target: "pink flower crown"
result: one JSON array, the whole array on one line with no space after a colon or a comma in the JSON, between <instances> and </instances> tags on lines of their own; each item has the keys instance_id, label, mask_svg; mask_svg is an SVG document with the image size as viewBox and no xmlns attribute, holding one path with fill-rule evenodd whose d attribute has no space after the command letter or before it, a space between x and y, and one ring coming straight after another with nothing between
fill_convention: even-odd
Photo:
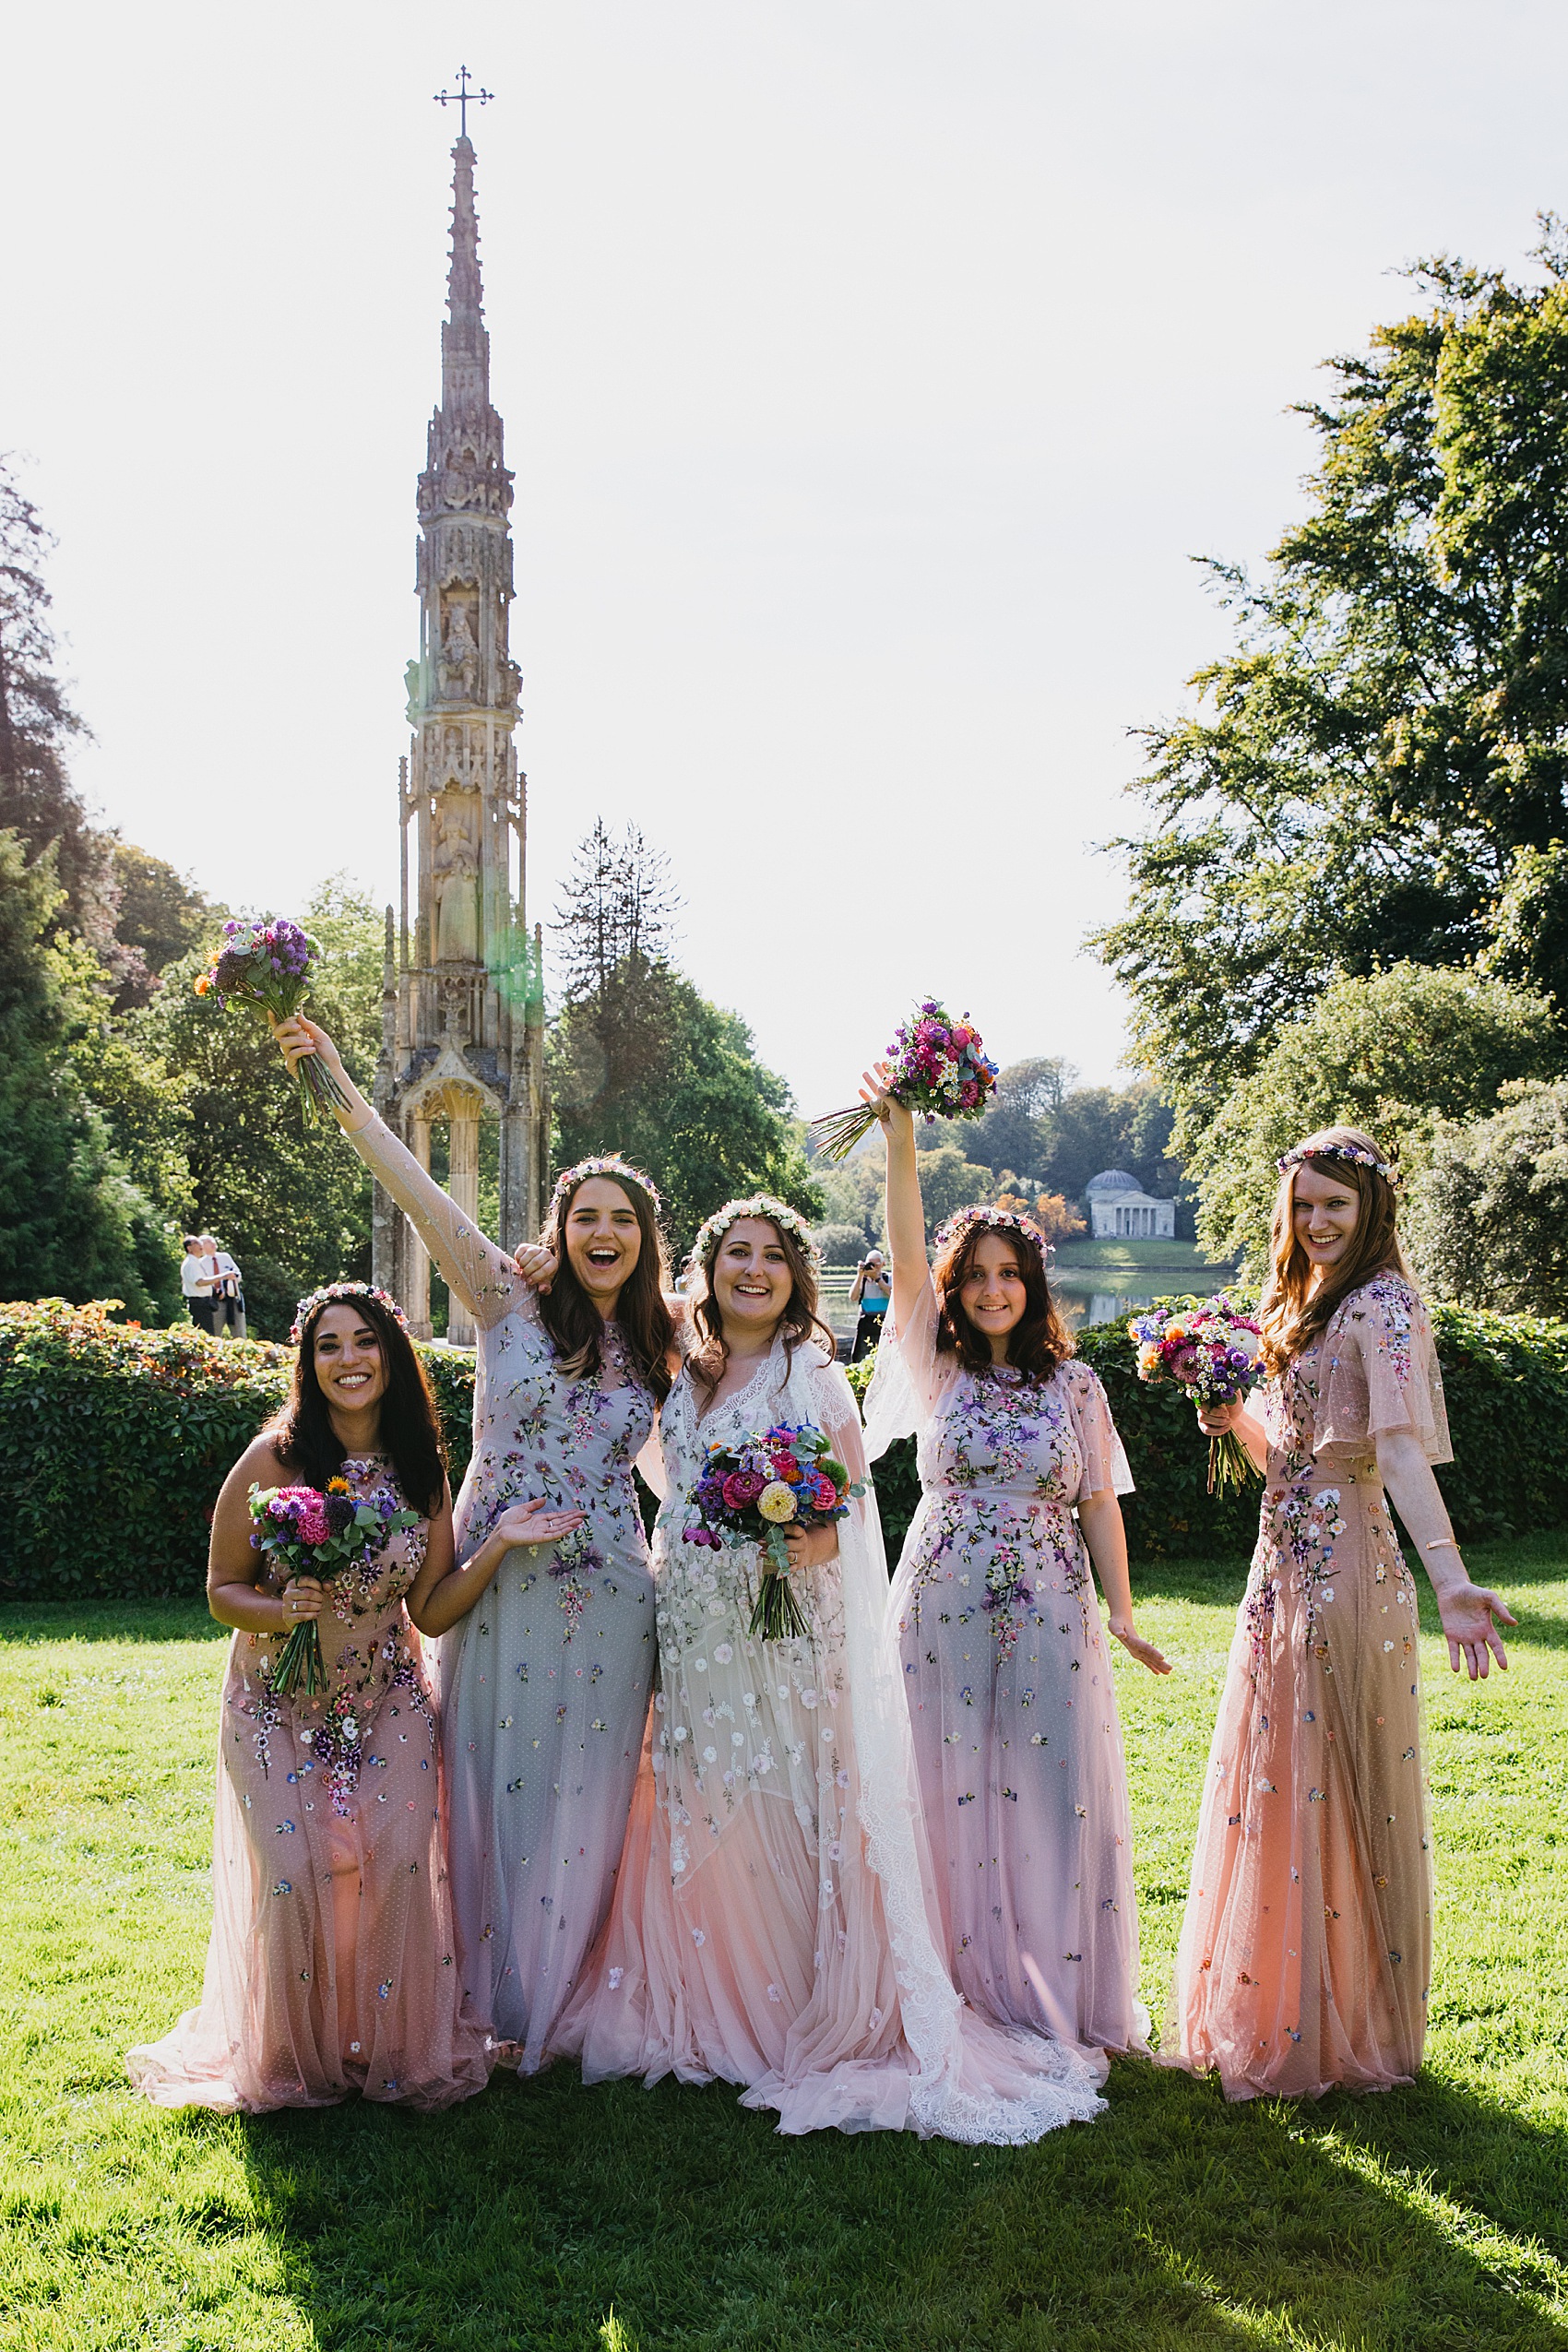
<instances>
[{"instance_id":1,"label":"pink flower crown","mask_svg":"<svg viewBox=\"0 0 1568 2352\"><path fill-rule=\"evenodd\" d=\"M717 1246L732 1224L746 1218L764 1218L790 1235L801 1249L814 1275L820 1268L820 1253L807 1223L795 1210L775 1197L759 1194L749 1198L730 1200L704 1222L695 1236L690 1255L690 1264L699 1265L709 1246Z\"/></svg>"},{"instance_id":2,"label":"pink flower crown","mask_svg":"<svg viewBox=\"0 0 1568 2352\"><path fill-rule=\"evenodd\" d=\"M546 1215L546 1225L571 1187L592 1177L604 1177L637 1187L650 1201L656 1218L661 1210L660 1197L651 1180L619 1156L614 1154L583 1159L563 1171L556 1181Z\"/></svg>"},{"instance_id":3,"label":"pink flower crown","mask_svg":"<svg viewBox=\"0 0 1568 2352\"><path fill-rule=\"evenodd\" d=\"M1280 1158L1277 1164L1279 1174L1284 1174L1310 1159L1326 1158L1369 1167L1392 1184L1397 1182L1397 1172L1394 1167L1378 1157L1375 1151L1364 1146L1334 1142L1319 1144L1310 1142L1297 1145Z\"/></svg>"},{"instance_id":4,"label":"pink flower crown","mask_svg":"<svg viewBox=\"0 0 1568 2352\"><path fill-rule=\"evenodd\" d=\"M300 1345L305 1325L317 1311L331 1303L373 1298L391 1314L400 1327L407 1331L407 1319L398 1302L382 1288L360 1281L344 1280L318 1289L299 1301L290 1334L290 1344Z\"/></svg>"},{"instance_id":5,"label":"pink flower crown","mask_svg":"<svg viewBox=\"0 0 1568 2352\"><path fill-rule=\"evenodd\" d=\"M1042 1269L1048 1265L1051 1247L1040 1228L1026 1214L984 1204L969 1204L951 1216L940 1226L934 1237L936 1249L941 1250L975 1228L1016 1232L1028 1241L1039 1255Z\"/></svg>"}]
</instances>

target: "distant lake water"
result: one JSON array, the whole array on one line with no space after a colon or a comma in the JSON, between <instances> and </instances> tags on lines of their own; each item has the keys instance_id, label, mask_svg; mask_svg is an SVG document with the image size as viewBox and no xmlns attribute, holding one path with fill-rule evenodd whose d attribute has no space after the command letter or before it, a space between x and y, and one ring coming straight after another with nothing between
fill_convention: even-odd
<instances>
[{"instance_id":1,"label":"distant lake water","mask_svg":"<svg viewBox=\"0 0 1568 2352\"><path fill-rule=\"evenodd\" d=\"M1168 1274L1154 1273L1148 1287L1135 1290L1108 1288L1108 1277L1086 1273L1052 1273L1051 1289L1069 1328L1075 1331L1087 1325L1121 1321L1152 1303L1156 1298L1183 1295L1188 1286L1180 1268Z\"/></svg>"}]
</instances>

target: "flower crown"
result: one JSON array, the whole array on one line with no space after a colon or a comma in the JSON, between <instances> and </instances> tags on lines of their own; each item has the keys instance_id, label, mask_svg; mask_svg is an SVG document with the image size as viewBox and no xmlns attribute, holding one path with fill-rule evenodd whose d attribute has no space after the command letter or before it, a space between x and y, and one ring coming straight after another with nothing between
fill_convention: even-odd
<instances>
[{"instance_id":1,"label":"flower crown","mask_svg":"<svg viewBox=\"0 0 1568 2352\"><path fill-rule=\"evenodd\" d=\"M1320 1144L1310 1142L1296 1145L1277 1162L1278 1172L1283 1175L1311 1158L1326 1158L1369 1167L1391 1183L1397 1182L1397 1172L1391 1164L1380 1158L1374 1150L1363 1145L1332 1142Z\"/></svg>"},{"instance_id":2,"label":"flower crown","mask_svg":"<svg viewBox=\"0 0 1568 2352\"><path fill-rule=\"evenodd\" d=\"M546 1215L546 1224L563 1201L567 1191L578 1183L593 1177L605 1177L620 1182L635 1184L647 1197L657 1217L661 1211L660 1196L651 1180L619 1156L612 1155L584 1158L563 1171L556 1181Z\"/></svg>"},{"instance_id":3,"label":"flower crown","mask_svg":"<svg viewBox=\"0 0 1568 2352\"><path fill-rule=\"evenodd\" d=\"M388 1292L375 1285L355 1280L343 1280L317 1289L299 1301L290 1334L290 1343L298 1346L301 1342L304 1327L316 1312L331 1303L373 1298L391 1314L400 1327L407 1331L407 1318L399 1304Z\"/></svg>"},{"instance_id":4,"label":"flower crown","mask_svg":"<svg viewBox=\"0 0 1568 2352\"><path fill-rule=\"evenodd\" d=\"M699 1228L692 1247L691 1263L698 1265L710 1246L716 1246L732 1224L746 1218L764 1218L789 1234L801 1249L814 1274L820 1268L820 1253L808 1225L797 1212L772 1195L757 1194L748 1198L728 1201Z\"/></svg>"},{"instance_id":5,"label":"flower crown","mask_svg":"<svg viewBox=\"0 0 1568 2352\"><path fill-rule=\"evenodd\" d=\"M1042 1267L1046 1265L1051 1246L1039 1226L1026 1214L984 1204L970 1204L953 1214L937 1229L934 1245L941 1250L975 1228L1012 1230L1026 1239L1039 1254Z\"/></svg>"}]
</instances>

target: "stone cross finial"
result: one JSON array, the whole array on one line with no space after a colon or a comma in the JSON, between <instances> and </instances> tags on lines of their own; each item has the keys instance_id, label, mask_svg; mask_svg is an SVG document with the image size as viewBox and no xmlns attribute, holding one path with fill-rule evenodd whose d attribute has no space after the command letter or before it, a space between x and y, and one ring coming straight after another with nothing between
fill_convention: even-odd
<instances>
[{"instance_id":1,"label":"stone cross finial","mask_svg":"<svg viewBox=\"0 0 1568 2352\"><path fill-rule=\"evenodd\" d=\"M434 94L434 101L445 106L449 103L457 103L460 111L460 137L467 138L466 108L470 101L480 107L490 101L493 94L483 89L470 92L468 87L470 77L469 72L465 64L458 70L459 91L456 93L442 92Z\"/></svg>"}]
</instances>

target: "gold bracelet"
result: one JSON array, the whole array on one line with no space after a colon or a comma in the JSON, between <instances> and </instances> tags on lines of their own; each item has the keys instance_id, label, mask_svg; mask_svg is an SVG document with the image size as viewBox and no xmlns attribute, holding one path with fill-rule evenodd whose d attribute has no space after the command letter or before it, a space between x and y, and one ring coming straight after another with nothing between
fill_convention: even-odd
<instances>
[{"instance_id":1,"label":"gold bracelet","mask_svg":"<svg viewBox=\"0 0 1568 2352\"><path fill-rule=\"evenodd\" d=\"M1419 1549L1425 1550L1446 1548L1459 1549L1456 1539L1451 1537L1428 1539L1425 1544L1419 1547Z\"/></svg>"}]
</instances>

